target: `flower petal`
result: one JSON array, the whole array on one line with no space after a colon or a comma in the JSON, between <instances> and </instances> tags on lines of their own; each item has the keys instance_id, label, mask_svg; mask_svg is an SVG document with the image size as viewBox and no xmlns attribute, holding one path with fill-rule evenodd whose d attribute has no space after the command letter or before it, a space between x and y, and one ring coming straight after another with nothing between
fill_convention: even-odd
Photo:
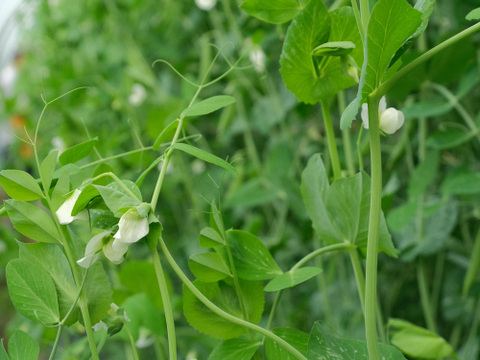
<instances>
[{"instance_id":1,"label":"flower petal","mask_svg":"<svg viewBox=\"0 0 480 360\"><path fill-rule=\"evenodd\" d=\"M108 230L103 232L96 235L90 240L85 249L85 253L84 257L77 261L77 264L85 268L89 268L98 258L99 254L103 247L103 239L111 233Z\"/></svg>"},{"instance_id":2,"label":"flower petal","mask_svg":"<svg viewBox=\"0 0 480 360\"><path fill-rule=\"evenodd\" d=\"M363 104L362 105L361 118L363 122L364 127L365 129L369 129L369 125L368 110L368 105L369 104L365 103Z\"/></svg>"},{"instance_id":3,"label":"flower petal","mask_svg":"<svg viewBox=\"0 0 480 360\"><path fill-rule=\"evenodd\" d=\"M404 117L402 112L392 107L387 109L381 114L380 123L380 129L384 132L388 134L393 134L403 125L404 121Z\"/></svg>"},{"instance_id":4,"label":"flower petal","mask_svg":"<svg viewBox=\"0 0 480 360\"><path fill-rule=\"evenodd\" d=\"M114 244L117 240L114 240L104 245L103 250L104 255L113 263L116 264L120 264L123 260L124 256L128 249L128 244L123 243L117 244L120 246L113 246Z\"/></svg>"},{"instance_id":5,"label":"flower petal","mask_svg":"<svg viewBox=\"0 0 480 360\"><path fill-rule=\"evenodd\" d=\"M74 219L78 218L71 215L73 209L75 204L81 193L81 190L77 189L76 189L72 195L65 200L65 201L56 212L57 217L61 225L65 225L71 223Z\"/></svg>"},{"instance_id":6,"label":"flower petal","mask_svg":"<svg viewBox=\"0 0 480 360\"><path fill-rule=\"evenodd\" d=\"M119 222L119 228L118 232L114 236L114 238L119 241L128 244L136 242L148 234L149 230L148 218L140 216L136 208L131 208L122 216Z\"/></svg>"}]
</instances>

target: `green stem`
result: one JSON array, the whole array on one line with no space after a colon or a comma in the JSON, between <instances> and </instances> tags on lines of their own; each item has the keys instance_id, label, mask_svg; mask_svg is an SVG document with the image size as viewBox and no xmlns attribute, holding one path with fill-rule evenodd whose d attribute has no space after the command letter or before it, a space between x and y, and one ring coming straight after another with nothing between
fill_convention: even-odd
<instances>
[{"instance_id":1,"label":"green stem","mask_svg":"<svg viewBox=\"0 0 480 360\"><path fill-rule=\"evenodd\" d=\"M360 0L360 7L362 22L363 29L364 31L364 36L367 32L370 15L370 13L369 0ZM362 39L364 39L363 36ZM366 40L367 39L363 40L366 41Z\"/></svg>"},{"instance_id":2,"label":"green stem","mask_svg":"<svg viewBox=\"0 0 480 360\"><path fill-rule=\"evenodd\" d=\"M49 360L53 360L56 354L61 336L61 334L63 329L63 325L60 325L57 330L56 338L55 339L52 350L50 355Z\"/></svg>"},{"instance_id":3,"label":"green stem","mask_svg":"<svg viewBox=\"0 0 480 360\"><path fill-rule=\"evenodd\" d=\"M365 280L363 271L358 254L356 246L351 245L348 250L353 269L356 281L363 313L365 314Z\"/></svg>"},{"instance_id":4,"label":"green stem","mask_svg":"<svg viewBox=\"0 0 480 360\"><path fill-rule=\"evenodd\" d=\"M434 317L431 306L431 302L427 284L427 279L426 272L424 264L423 259L420 258L418 262L417 269L417 278L419 289L422 307L427 327L431 331L437 333L437 329Z\"/></svg>"},{"instance_id":5,"label":"green stem","mask_svg":"<svg viewBox=\"0 0 480 360\"><path fill-rule=\"evenodd\" d=\"M321 103L322 112L327 136L327 140L328 144L329 152L333 168L334 176L334 180L341 179L341 170L339 158L335 138L328 102L326 100L322 100Z\"/></svg>"},{"instance_id":6,"label":"green stem","mask_svg":"<svg viewBox=\"0 0 480 360\"><path fill-rule=\"evenodd\" d=\"M176 343L175 326L173 313L168 290L164 274L158 253L156 249L156 241L155 244L149 245L152 254L155 271L159 287L164 310L167 328L168 339L169 349L169 360L177 360L177 350Z\"/></svg>"},{"instance_id":7,"label":"green stem","mask_svg":"<svg viewBox=\"0 0 480 360\"><path fill-rule=\"evenodd\" d=\"M103 177L107 176L112 178L131 198L141 201L141 199L137 197L137 195L132 192L115 174L111 172L107 172L99 175L91 179L92 183L97 180Z\"/></svg>"},{"instance_id":8,"label":"green stem","mask_svg":"<svg viewBox=\"0 0 480 360\"><path fill-rule=\"evenodd\" d=\"M281 291L278 291L275 297L269 317L266 327L267 330L271 328L271 324L273 323L273 319L279 303L283 293L283 290L279 290Z\"/></svg>"},{"instance_id":9,"label":"green stem","mask_svg":"<svg viewBox=\"0 0 480 360\"><path fill-rule=\"evenodd\" d=\"M342 133L343 146L347 167L347 171L349 176L354 176L355 172L354 160L351 143L351 129L345 129ZM345 96L343 91L340 91L337 95L339 113L342 114L345 110L346 106L345 101Z\"/></svg>"},{"instance_id":10,"label":"green stem","mask_svg":"<svg viewBox=\"0 0 480 360\"><path fill-rule=\"evenodd\" d=\"M371 176L371 188L370 211L366 263L366 281L365 304L365 325L367 345L370 360L379 360L378 343L378 338L376 324L377 277L378 247L379 230L381 209L382 177L381 151L378 106L380 98L378 94L372 93L368 99L368 108L370 140Z\"/></svg>"},{"instance_id":11,"label":"green stem","mask_svg":"<svg viewBox=\"0 0 480 360\"><path fill-rule=\"evenodd\" d=\"M409 63L398 71L386 81L377 88L376 92L380 97L386 94L389 89L399 80L401 79L407 74L418 66L424 63L443 50L480 30L480 22L473 25L459 33L444 41L428 51Z\"/></svg>"},{"instance_id":12,"label":"green stem","mask_svg":"<svg viewBox=\"0 0 480 360\"><path fill-rule=\"evenodd\" d=\"M94 161L84 165L80 166L80 169L84 169L93 166L115 159L120 158L131 155L137 153L152 150L154 146L150 146L148 147L143 147L139 149L134 150L111 156L103 158L99 160Z\"/></svg>"},{"instance_id":13,"label":"green stem","mask_svg":"<svg viewBox=\"0 0 480 360\"><path fill-rule=\"evenodd\" d=\"M316 250L308 254L303 258L296 263L290 270L291 271L292 271L300 267L315 257L325 253L334 251L350 249L351 245L350 243L338 243L340 244L335 244L327 246L324 247Z\"/></svg>"},{"instance_id":14,"label":"green stem","mask_svg":"<svg viewBox=\"0 0 480 360\"><path fill-rule=\"evenodd\" d=\"M139 358L137 350L135 343L135 341L129 329L127 324L125 322L124 327L126 331L131 345L133 356L133 357L135 360L139 360Z\"/></svg>"},{"instance_id":15,"label":"green stem","mask_svg":"<svg viewBox=\"0 0 480 360\"><path fill-rule=\"evenodd\" d=\"M357 3L357 0L351 0L351 4L355 17L357 25L362 41L364 41L365 35L365 29L362 22L362 17L359 10Z\"/></svg>"},{"instance_id":16,"label":"green stem","mask_svg":"<svg viewBox=\"0 0 480 360\"><path fill-rule=\"evenodd\" d=\"M194 285L183 272L170 253L164 242L163 238L159 238L159 242L160 246L167 260L174 271L191 292L209 309L216 314L226 320L238 325L259 333L271 339L298 359L301 360L307 360L305 356L287 342L270 331L247 321L236 317L226 312L218 307L212 302L202 293Z\"/></svg>"},{"instance_id":17,"label":"green stem","mask_svg":"<svg viewBox=\"0 0 480 360\"><path fill-rule=\"evenodd\" d=\"M361 141L363 133L364 126L362 125L360 129L356 144L357 146L358 157L359 163L359 167L360 171L363 171L364 169L363 164L362 149L362 145Z\"/></svg>"}]
</instances>

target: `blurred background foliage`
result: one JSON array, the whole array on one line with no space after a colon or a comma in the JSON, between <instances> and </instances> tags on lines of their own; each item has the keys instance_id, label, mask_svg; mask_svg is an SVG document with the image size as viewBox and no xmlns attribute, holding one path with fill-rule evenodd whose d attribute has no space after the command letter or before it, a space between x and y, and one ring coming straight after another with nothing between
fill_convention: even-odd
<instances>
[{"instance_id":1,"label":"blurred background foliage","mask_svg":"<svg viewBox=\"0 0 480 360\"><path fill-rule=\"evenodd\" d=\"M208 201L221 199L226 226L254 232L265 242L284 271L322 242L314 236L299 190L301 172L312 153L328 153L319 106L301 105L282 83L278 62L287 25L268 25L240 11L241 0L218 0L210 10L201 10L193 0L124 0L44 1L28 0L22 4L27 10L15 15L23 31L14 62L17 75L12 91L1 91L0 125L20 138L33 133L44 103L78 87L85 87L49 105L37 140L42 158L53 148L61 150L98 136L98 155L107 157L152 145L159 134L187 105L195 89L162 63L153 64L156 59L165 59L190 80L199 84L220 47L222 54L211 69L210 80L228 70L228 66L242 56L237 69L201 94L202 98L223 93L236 97L237 104L218 113L189 120L185 133L195 145L234 162L241 175L236 176L176 153L158 207L165 231L165 238L184 270L189 256L198 251L198 233L208 222ZM432 312L438 332L460 349L464 359L476 359L478 355L480 311L478 275L462 298L462 286L479 228L480 210L480 125L479 34L444 52L401 81L391 92L387 102L405 112L406 125L397 135L383 139L385 169L383 206L397 247L404 251L398 260L380 256L379 288L384 320L396 316L426 327L417 284L420 276L425 276L434 308ZM315 260L324 271L315 284L310 281L285 294L274 326L290 326L308 332L317 318L343 336L363 338L363 318L349 261L342 253ZM132 327L137 341L141 331L164 338L164 329L147 318L158 306L141 271L149 266L133 262L147 259L147 250L136 245L118 273L110 271L118 305L129 305L145 321ZM479 4L477 0L438 0L425 35L404 58L405 62L469 25L464 16ZM12 231L6 218L1 218L0 229L1 278L0 337L8 337L10 329L20 326L48 345L54 334L13 313L3 275L6 262L16 255L19 236ZM191 329L181 315L181 294L178 280L172 276L172 287L176 302L180 353L197 352L200 359L206 358L215 342ZM123 178L134 180L159 155L152 151L141 151L109 161L100 167L86 167L86 172L102 172L112 168ZM32 150L26 143L2 135L0 168L32 169ZM339 130L339 111L333 114L338 143L349 141L355 150L360 121L355 122L347 139ZM72 330L70 348L59 359L80 359L85 344ZM124 342L121 334L105 343L104 358L118 359ZM156 174L149 174L142 189L147 200L153 189ZM368 172L368 136L363 136L359 146ZM146 345L144 357L165 351ZM128 279L129 272L146 282L142 286ZM349 1L326 1L327 5L339 6ZM356 90L350 89L344 93L349 101ZM267 312L273 299L267 297ZM360 167L355 156L354 170ZM425 272L418 274L419 263Z\"/></svg>"}]
</instances>

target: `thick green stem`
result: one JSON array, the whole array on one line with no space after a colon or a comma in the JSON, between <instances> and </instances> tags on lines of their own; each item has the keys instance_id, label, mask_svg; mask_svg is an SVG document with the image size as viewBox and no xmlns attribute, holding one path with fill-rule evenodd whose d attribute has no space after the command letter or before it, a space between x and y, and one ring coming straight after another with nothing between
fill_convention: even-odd
<instances>
[{"instance_id":1,"label":"thick green stem","mask_svg":"<svg viewBox=\"0 0 480 360\"><path fill-rule=\"evenodd\" d=\"M350 249L348 248L352 245L348 243L338 243L340 244L335 244L324 247L316 250L308 254L303 258L300 260L292 267L290 271L294 270L301 267L303 265L312 259L322 254L334 251Z\"/></svg>"},{"instance_id":2,"label":"thick green stem","mask_svg":"<svg viewBox=\"0 0 480 360\"><path fill-rule=\"evenodd\" d=\"M334 180L341 179L341 169L340 164L333 127L328 103L326 100L322 100L321 105L324 122L325 127L327 136L328 147L333 169L334 176Z\"/></svg>"},{"instance_id":3,"label":"thick green stem","mask_svg":"<svg viewBox=\"0 0 480 360\"><path fill-rule=\"evenodd\" d=\"M169 351L169 360L177 360L177 354L176 339L174 318L167 285L165 277L158 253L156 247L156 241L154 246L150 246L151 251L156 275L159 287L164 310L167 328Z\"/></svg>"},{"instance_id":4,"label":"thick green stem","mask_svg":"<svg viewBox=\"0 0 480 360\"><path fill-rule=\"evenodd\" d=\"M376 324L377 277L378 247L379 230L381 209L382 175L381 152L379 121L379 115L378 111L380 96L373 94L368 97L368 108L370 140L371 176L371 187L370 210L366 264L366 282L365 305L365 325L367 345L370 360L379 360L378 343L378 338Z\"/></svg>"},{"instance_id":5,"label":"thick green stem","mask_svg":"<svg viewBox=\"0 0 480 360\"><path fill-rule=\"evenodd\" d=\"M185 285L206 307L219 316L228 321L259 333L271 339L298 359L301 360L307 360L305 356L287 342L270 331L247 321L236 317L226 312L218 307L199 291L183 272L174 259L168 250L162 238L160 238L159 241L160 246L169 264Z\"/></svg>"},{"instance_id":6,"label":"thick green stem","mask_svg":"<svg viewBox=\"0 0 480 360\"><path fill-rule=\"evenodd\" d=\"M355 172L354 159L351 143L351 129L345 129L342 133L343 146L347 167L347 171L349 176L354 176ZM345 110L346 106L345 101L345 96L343 91L340 91L337 95L338 107L339 113L342 114Z\"/></svg>"},{"instance_id":7,"label":"thick green stem","mask_svg":"<svg viewBox=\"0 0 480 360\"><path fill-rule=\"evenodd\" d=\"M349 249L349 254L353 269L356 281L360 299L361 304L363 313L365 314L365 278L356 247L352 245Z\"/></svg>"}]
</instances>

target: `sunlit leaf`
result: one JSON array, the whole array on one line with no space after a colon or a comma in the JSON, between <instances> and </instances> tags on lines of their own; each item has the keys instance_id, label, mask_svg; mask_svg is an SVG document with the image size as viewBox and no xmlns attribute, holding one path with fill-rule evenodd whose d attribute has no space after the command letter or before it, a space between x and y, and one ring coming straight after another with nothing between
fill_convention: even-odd
<instances>
[{"instance_id":1,"label":"sunlit leaf","mask_svg":"<svg viewBox=\"0 0 480 360\"><path fill-rule=\"evenodd\" d=\"M42 191L34 178L29 174L23 171L17 170L2 170L0 173L0 183L6 192L12 199L24 201L30 201L38 199L44 196L43 195Z\"/></svg>"},{"instance_id":2,"label":"sunlit leaf","mask_svg":"<svg viewBox=\"0 0 480 360\"><path fill-rule=\"evenodd\" d=\"M305 267L288 271L278 276L273 279L265 286L264 290L268 292L277 291L293 287L306 281L317 275L322 272L322 269L311 267Z\"/></svg>"},{"instance_id":3,"label":"sunlit leaf","mask_svg":"<svg viewBox=\"0 0 480 360\"><path fill-rule=\"evenodd\" d=\"M196 116L205 115L211 113L236 102L235 98L225 95L218 95L220 96L215 96L204 100L194 104L190 107L185 110L182 114L185 116Z\"/></svg>"},{"instance_id":4,"label":"sunlit leaf","mask_svg":"<svg viewBox=\"0 0 480 360\"><path fill-rule=\"evenodd\" d=\"M74 163L88 156L92 151L99 139L95 138L79 144L78 144L64 151L59 157L59 161L62 166L70 163Z\"/></svg>"},{"instance_id":5,"label":"sunlit leaf","mask_svg":"<svg viewBox=\"0 0 480 360\"><path fill-rule=\"evenodd\" d=\"M268 0L246 0L241 6L242 9L250 15L266 22L277 24L281 24L291 20L296 16L301 9L301 6L294 0L278 0L274 1Z\"/></svg>"},{"instance_id":6,"label":"sunlit leaf","mask_svg":"<svg viewBox=\"0 0 480 360\"><path fill-rule=\"evenodd\" d=\"M237 171L234 166L222 159L216 156L198 148L187 144L181 143L176 143L171 146L171 148L179 150L189 154L202 160L213 164L223 168L230 171L237 173Z\"/></svg>"},{"instance_id":7,"label":"sunlit leaf","mask_svg":"<svg viewBox=\"0 0 480 360\"><path fill-rule=\"evenodd\" d=\"M262 343L257 341L238 338L224 341L216 346L208 358L208 360L250 360L253 356L258 348Z\"/></svg>"}]
</instances>

